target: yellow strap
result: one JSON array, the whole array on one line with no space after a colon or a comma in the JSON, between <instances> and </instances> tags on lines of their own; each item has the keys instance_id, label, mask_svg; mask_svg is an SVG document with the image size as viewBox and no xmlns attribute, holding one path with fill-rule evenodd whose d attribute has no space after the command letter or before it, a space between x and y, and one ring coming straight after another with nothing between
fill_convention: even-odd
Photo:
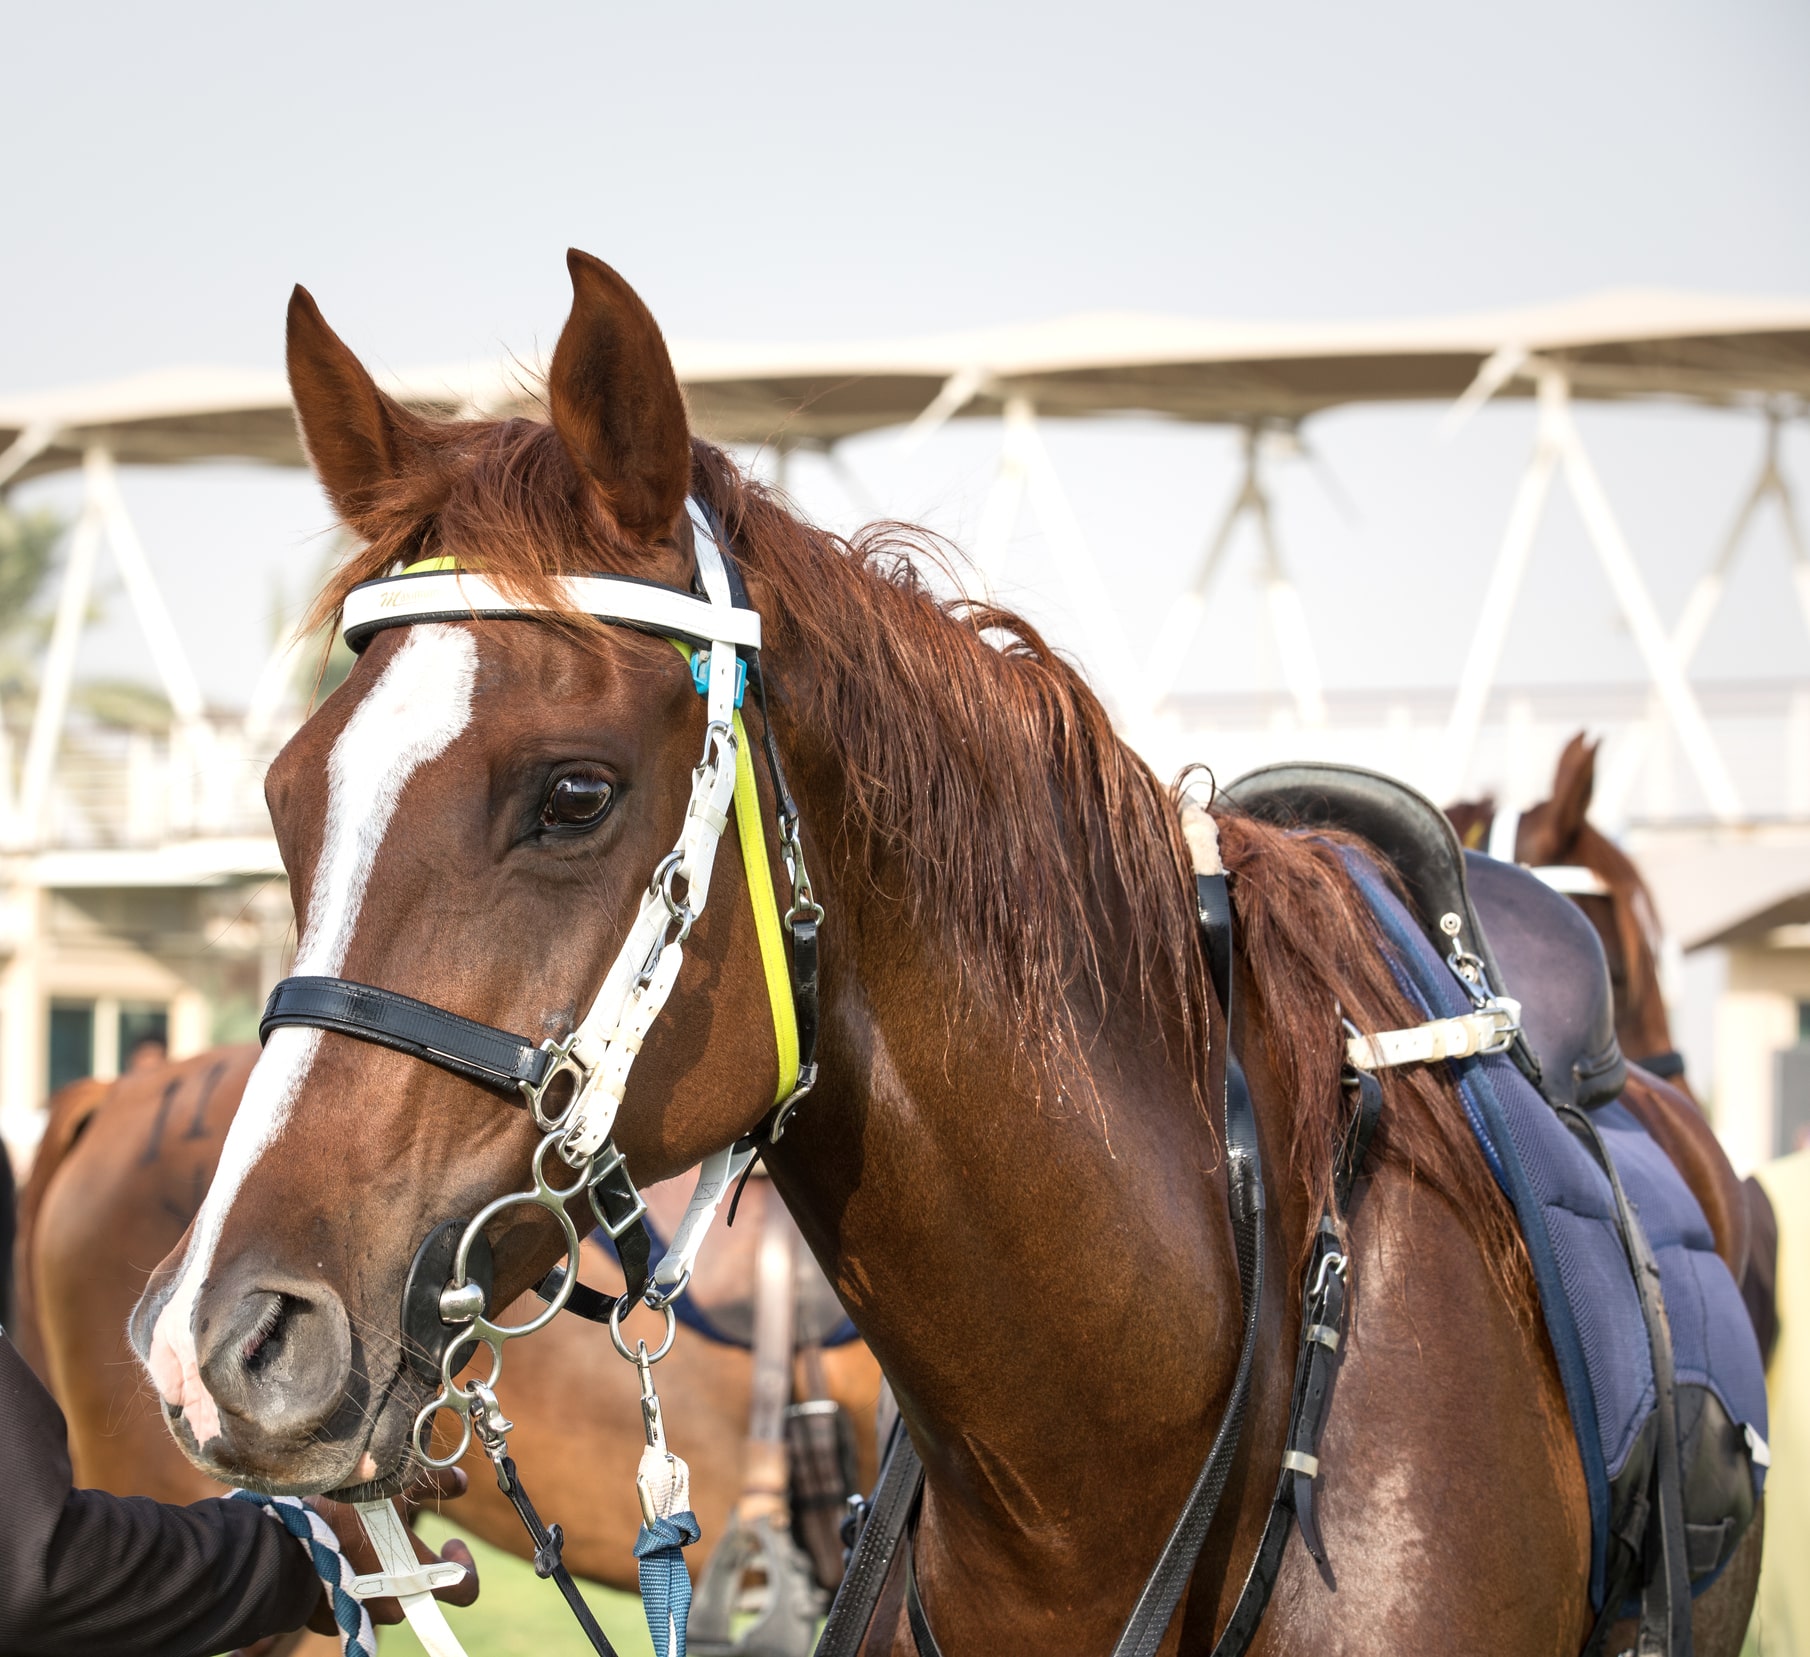
<instances>
[{"instance_id":1,"label":"yellow strap","mask_svg":"<svg viewBox=\"0 0 1810 1657\"><path fill-rule=\"evenodd\" d=\"M460 567L458 559L453 556L440 556L412 563L399 572L404 575L455 570Z\"/></svg>"},{"instance_id":2,"label":"yellow strap","mask_svg":"<svg viewBox=\"0 0 1810 1657\"><path fill-rule=\"evenodd\" d=\"M740 710L732 715L736 744L736 775L733 804L772 1016L778 1062L778 1086L775 1103L783 1102L797 1086L799 1071L798 1033L786 953L749 740ZM689 663L693 649L677 640L670 640Z\"/></svg>"},{"instance_id":3,"label":"yellow strap","mask_svg":"<svg viewBox=\"0 0 1810 1657\"><path fill-rule=\"evenodd\" d=\"M789 972L750 746L740 710L733 715L737 748L734 806L774 1026L779 1078L775 1103L785 1100L796 1087L799 1074L799 1041Z\"/></svg>"}]
</instances>

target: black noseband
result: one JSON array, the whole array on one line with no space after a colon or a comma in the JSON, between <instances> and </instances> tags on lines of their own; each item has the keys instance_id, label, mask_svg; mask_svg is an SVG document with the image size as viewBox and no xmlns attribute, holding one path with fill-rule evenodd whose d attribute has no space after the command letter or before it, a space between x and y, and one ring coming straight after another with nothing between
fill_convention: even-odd
<instances>
[{"instance_id":1,"label":"black noseband","mask_svg":"<svg viewBox=\"0 0 1810 1657\"><path fill-rule=\"evenodd\" d=\"M552 1060L546 1051L522 1038L391 991L334 977L307 976L284 979L273 989L258 1028L261 1042L267 1040L272 1028L300 1026L329 1030L406 1053L479 1083L518 1097L523 1087L539 1087Z\"/></svg>"}]
</instances>

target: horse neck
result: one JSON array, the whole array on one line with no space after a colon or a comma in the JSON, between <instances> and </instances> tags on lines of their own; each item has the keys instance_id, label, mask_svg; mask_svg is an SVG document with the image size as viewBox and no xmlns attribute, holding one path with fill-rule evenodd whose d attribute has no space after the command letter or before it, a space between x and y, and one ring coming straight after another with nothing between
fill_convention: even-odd
<instances>
[{"instance_id":1,"label":"horse neck","mask_svg":"<svg viewBox=\"0 0 1810 1657\"><path fill-rule=\"evenodd\" d=\"M986 1005L952 942L912 923L888 879L857 878L868 848L852 847L821 893L827 906L821 1081L770 1160L777 1185L887 1373L926 1460L944 1524L954 1504L982 1528L1019 1532L1077 1482L1075 1447L1097 1431L1131 1454L1195 1430L1205 1401L1223 1396L1237 1348L1238 1299L1218 1146L1193 1087L1133 998L1108 995L1109 1012L1075 1008L1088 1047L1084 1063L1038 1067L1010 1056L1024 1043L1010 1008ZM832 764L801 767L800 807L823 843L843 816ZM1166 1389L1146 1384L1176 1359L1171 1307L1191 1308L1187 1372Z\"/></svg>"}]
</instances>

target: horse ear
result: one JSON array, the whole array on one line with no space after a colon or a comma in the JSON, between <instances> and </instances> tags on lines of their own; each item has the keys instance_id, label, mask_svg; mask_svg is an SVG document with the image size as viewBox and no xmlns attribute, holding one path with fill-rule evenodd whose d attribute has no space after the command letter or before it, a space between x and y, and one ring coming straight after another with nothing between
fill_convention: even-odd
<instances>
[{"instance_id":1,"label":"horse ear","mask_svg":"<svg viewBox=\"0 0 1810 1657\"><path fill-rule=\"evenodd\" d=\"M1590 742L1585 733L1579 732L1570 739L1561 755L1556 771L1551 799L1552 817L1551 831L1556 842L1555 853L1571 845L1585 825L1593 794L1597 744Z\"/></svg>"},{"instance_id":2,"label":"horse ear","mask_svg":"<svg viewBox=\"0 0 1810 1657\"><path fill-rule=\"evenodd\" d=\"M292 293L287 314L286 345L288 375L304 448L332 504L343 520L354 525L371 506L376 491L403 471L412 457L418 421L379 389L358 359L325 321L312 296L299 284Z\"/></svg>"},{"instance_id":3,"label":"horse ear","mask_svg":"<svg viewBox=\"0 0 1810 1657\"><path fill-rule=\"evenodd\" d=\"M648 540L672 529L690 484L691 459L688 423L682 395L660 330L642 300L618 273L598 259L573 248L567 256L574 291L573 306L553 354L548 383L552 422L578 471L591 480L622 529Z\"/></svg>"}]
</instances>

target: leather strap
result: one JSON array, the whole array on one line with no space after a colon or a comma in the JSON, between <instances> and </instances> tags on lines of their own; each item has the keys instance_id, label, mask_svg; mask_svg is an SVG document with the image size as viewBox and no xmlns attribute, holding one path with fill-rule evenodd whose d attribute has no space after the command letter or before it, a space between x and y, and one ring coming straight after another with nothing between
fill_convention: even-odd
<instances>
[{"instance_id":1,"label":"leather strap","mask_svg":"<svg viewBox=\"0 0 1810 1657\"><path fill-rule=\"evenodd\" d=\"M516 1511L534 1544L533 1566L537 1575L555 1582L598 1657L618 1657L615 1649L599 1625L562 1559L564 1536L560 1525L545 1526L521 1484L513 1458L505 1454L496 1463L498 1485Z\"/></svg>"},{"instance_id":2,"label":"leather strap","mask_svg":"<svg viewBox=\"0 0 1810 1657\"><path fill-rule=\"evenodd\" d=\"M548 1054L526 1039L391 991L339 978L306 976L283 979L272 991L259 1025L260 1041L267 1041L271 1030L291 1025L329 1030L406 1053L491 1088L519 1097L522 1086L538 1086L548 1069Z\"/></svg>"},{"instance_id":3,"label":"leather strap","mask_svg":"<svg viewBox=\"0 0 1810 1657\"><path fill-rule=\"evenodd\" d=\"M908 1536L905 1552L905 1600L908 1622L918 1657L944 1657L931 1628L921 1600L915 1568L915 1551ZM922 1489L920 1480L919 1499L913 1506L909 1530L915 1535L918 1507L921 1503Z\"/></svg>"},{"instance_id":4,"label":"leather strap","mask_svg":"<svg viewBox=\"0 0 1810 1657\"><path fill-rule=\"evenodd\" d=\"M1231 1052L1234 981L1233 914L1227 876L1222 872L1196 876L1198 916L1207 963L1222 1013L1225 1042L1222 1101L1229 1204L1244 1317L1240 1354L1227 1404L1208 1454L1158 1559L1113 1650L1113 1657L1155 1657L1196 1566L1237 1453L1248 1408L1263 1277L1265 1196L1253 1105L1244 1077ZM904 1508L900 1524L906 1551L906 1596L908 1620L919 1657L942 1657L918 1593L910 1534L923 1482L920 1466L908 1504L901 1490L876 1490ZM849 1625L860 1624L835 1657L856 1651L872 1616L885 1573L855 1592L847 1579L830 1616L833 1624L846 1601L850 1606Z\"/></svg>"},{"instance_id":5,"label":"leather strap","mask_svg":"<svg viewBox=\"0 0 1810 1657\"><path fill-rule=\"evenodd\" d=\"M1324 1560L1314 1500L1318 1445L1330 1407L1337 1370L1337 1348L1320 1331L1341 1342L1347 1296L1344 1275L1331 1269L1331 1257L1337 1252L1338 1232L1330 1211L1322 1216L1303 1282L1301 1327L1283 1463L1259 1545L1229 1620L1213 1650L1213 1657L1241 1657L1254 1639L1279 1574L1291 1530L1298 1526L1314 1558ZM1356 1093L1356 1106L1340 1147L1334 1170L1334 1203L1339 1214L1346 1212L1381 1114L1382 1090L1374 1075L1347 1070L1344 1086Z\"/></svg>"},{"instance_id":6,"label":"leather strap","mask_svg":"<svg viewBox=\"0 0 1810 1657\"><path fill-rule=\"evenodd\" d=\"M605 1294L579 1281L574 1283L562 1309L587 1321L607 1326L623 1296ZM552 1268L532 1290L542 1301L551 1304L557 1297L564 1284L566 1273L564 1266Z\"/></svg>"},{"instance_id":7,"label":"leather strap","mask_svg":"<svg viewBox=\"0 0 1810 1657\"><path fill-rule=\"evenodd\" d=\"M1664 1306L1660 1271L1648 1240L1593 1120L1583 1111L1563 1105L1560 1114L1602 1167L1611 1187L1648 1338L1656 1393L1656 1439L1653 1473L1653 1492L1644 1552L1640 1619L1635 1650L1639 1657L1690 1657L1692 1646L1692 1599L1683 1511L1683 1478L1677 1428L1675 1368L1669 1322Z\"/></svg>"},{"instance_id":8,"label":"leather strap","mask_svg":"<svg viewBox=\"0 0 1810 1657\"><path fill-rule=\"evenodd\" d=\"M843 1580L836 1594L814 1657L855 1657L863 1644L897 1551L917 1513L924 1479L924 1469L901 1419L896 1420L873 1497L860 1509L859 1525Z\"/></svg>"}]
</instances>

